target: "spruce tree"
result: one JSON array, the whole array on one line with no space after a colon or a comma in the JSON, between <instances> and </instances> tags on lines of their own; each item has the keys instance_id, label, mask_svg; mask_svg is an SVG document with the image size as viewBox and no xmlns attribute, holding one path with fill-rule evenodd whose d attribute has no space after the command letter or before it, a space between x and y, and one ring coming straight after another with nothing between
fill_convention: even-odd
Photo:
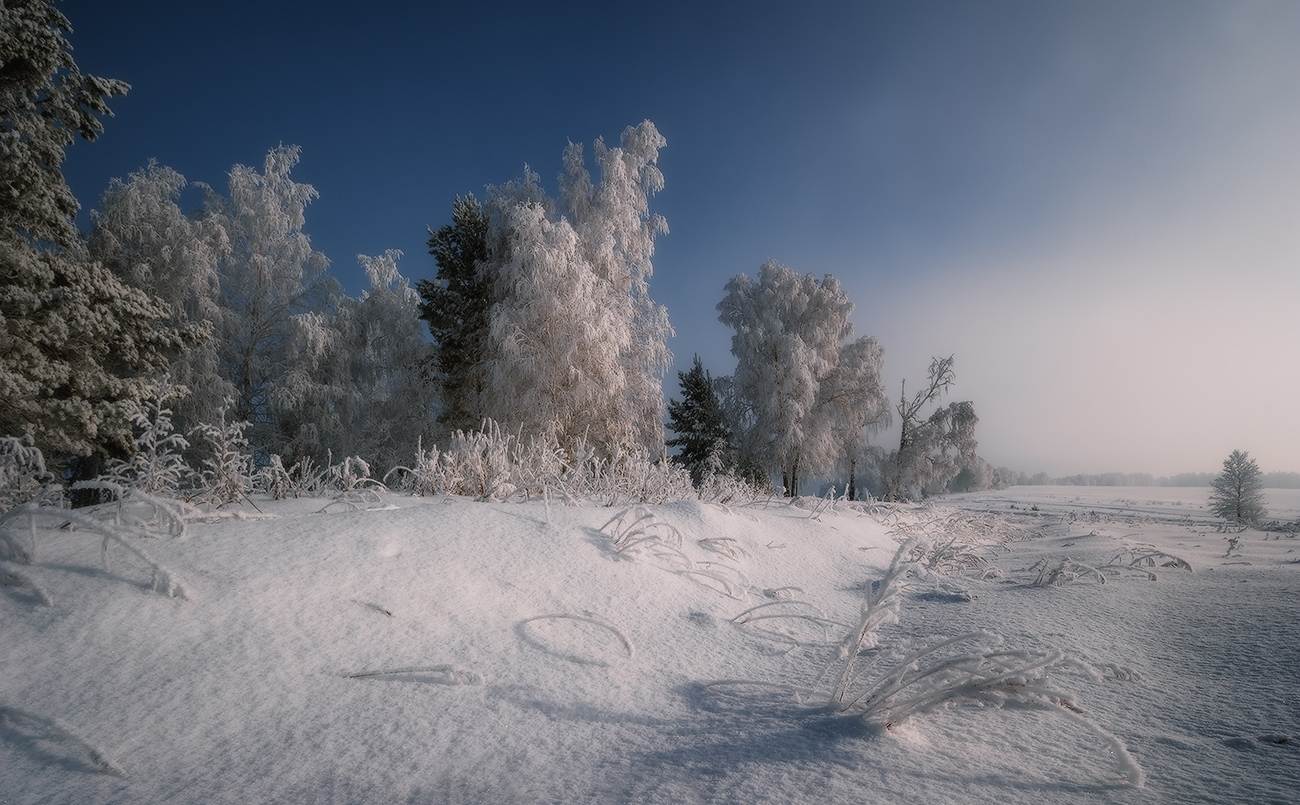
<instances>
[{"instance_id":1,"label":"spruce tree","mask_svg":"<svg viewBox=\"0 0 1300 805\"><path fill-rule=\"evenodd\" d=\"M87 257L73 221L79 205L60 172L66 149L78 138L94 140L103 128L99 116L110 114L106 100L129 89L123 82L83 75L71 57L70 22L51 3L40 0L6 0L0 7L0 199L0 351L0 434L30 434L48 456L95 456L86 471L92 475L106 455L122 455L130 448L132 435L128 414L178 352L194 342L195 332L169 326L170 307L153 295L124 285L112 272Z\"/></svg>"},{"instance_id":2,"label":"spruce tree","mask_svg":"<svg viewBox=\"0 0 1300 805\"><path fill-rule=\"evenodd\" d=\"M721 404L710 376L696 354L691 370L678 373L682 399L668 401L669 428L677 435L665 442L670 447L676 447L679 451L672 459L687 468L694 482L698 487L709 469L730 469L733 463L730 453L730 434Z\"/></svg>"},{"instance_id":3,"label":"spruce tree","mask_svg":"<svg viewBox=\"0 0 1300 805\"><path fill-rule=\"evenodd\" d=\"M490 286L479 267L488 257L487 242L489 218L478 200L471 194L453 201L452 223L429 233L429 251L438 266L435 280L418 280L416 288L420 298L419 315L427 324L434 341L433 353L427 368L438 389L442 409L436 421L447 431L469 430L479 426L483 416L479 398L483 385L481 364L486 348L491 303Z\"/></svg>"}]
</instances>

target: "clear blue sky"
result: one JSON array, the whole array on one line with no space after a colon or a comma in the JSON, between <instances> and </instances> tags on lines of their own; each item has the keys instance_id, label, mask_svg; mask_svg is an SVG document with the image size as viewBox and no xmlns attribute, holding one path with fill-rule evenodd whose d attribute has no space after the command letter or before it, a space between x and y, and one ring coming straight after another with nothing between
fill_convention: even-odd
<instances>
[{"instance_id":1,"label":"clear blue sky","mask_svg":"<svg viewBox=\"0 0 1300 805\"><path fill-rule=\"evenodd\" d=\"M65 175L87 210L107 185L152 159L222 189L231 164L260 165L264 152L283 141L304 148L295 176L319 190L305 229L349 289L362 285L354 255L402 249L401 271L414 278L433 276L424 229L448 222L452 198L515 178L527 163L553 187L566 142L616 141L623 128L649 118L669 141L660 158L667 188L651 202L672 230L658 241L652 289L679 333L670 345L683 368L697 351L715 375L732 371L728 334L713 311L727 279L772 258L806 273L837 275L855 300L857 331L882 341L891 397L904 377L920 383L931 355L957 353L957 397L975 401L983 456L1028 472L1210 471L1234 448L1249 450L1265 471L1300 469L1300 2L944 2L662 3L216 2L70 0L59 5L73 23L75 56L83 71L132 83L100 141L71 148Z\"/></svg>"}]
</instances>

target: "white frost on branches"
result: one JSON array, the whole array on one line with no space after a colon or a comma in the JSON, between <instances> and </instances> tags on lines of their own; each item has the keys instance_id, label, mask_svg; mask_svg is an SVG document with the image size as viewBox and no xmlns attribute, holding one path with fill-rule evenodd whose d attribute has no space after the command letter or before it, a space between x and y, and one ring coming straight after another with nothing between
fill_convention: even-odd
<instances>
[{"instance_id":1,"label":"white frost on branches","mask_svg":"<svg viewBox=\"0 0 1300 805\"><path fill-rule=\"evenodd\" d=\"M889 421L879 375L884 353L872 337L845 343L853 329L849 319L853 306L835 278L828 274L821 281L770 260L761 267L758 279L742 274L727 282L725 298L718 305L721 321L733 329L732 352L739 363L729 388L743 459L780 472L788 494L797 494L800 474L829 472L842 456L860 454L868 430Z\"/></svg>"},{"instance_id":2,"label":"white frost on branches","mask_svg":"<svg viewBox=\"0 0 1300 805\"><path fill-rule=\"evenodd\" d=\"M662 445L664 404L660 382L671 360L665 341L672 334L665 309L651 300L648 290L654 236L668 230L662 217L648 213L648 197L664 185L654 161L665 141L649 120L624 131L620 147L606 147L599 139L594 148L602 176L595 184L584 167L581 147L572 145L566 150L561 203L550 200L537 183L537 175L527 170L524 179L492 190L487 205L492 221L488 263L481 268L490 279L494 301L485 360L486 388L482 396L485 416L543 438L555 438L568 446L584 438L604 448L620 446L650 449Z\"/></svg>"}]
</instances>

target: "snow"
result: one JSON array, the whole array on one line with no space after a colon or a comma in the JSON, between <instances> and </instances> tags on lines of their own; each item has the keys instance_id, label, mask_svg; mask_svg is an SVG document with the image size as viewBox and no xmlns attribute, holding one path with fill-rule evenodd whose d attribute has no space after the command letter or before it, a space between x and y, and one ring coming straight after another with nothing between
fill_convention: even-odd
<instances>
[{"instance_id":1,"label":"snow","mask_svg":"<svg viewBox=\"0 0 1300 805\"><path fill-rule=\"evenodd\" d=\"M1246 531L1233 549L1205 510L1206 489L1021 487L947 498L934 507L768 502L729 507L694 501L643 507L384 495L367 509L315 499L256 502L214 522L190 522L184 537L131 538L179 582L184 598L155 592L149 566L110 544L108 572L100 563L101 538L82 529L38 528L34 563L0 562L0 802L672 802L805 802L1004 803L1293 802L1300 787L1300 555L1294 533ZM793 696L791 690L833 691L841 666L836 651L906 535L940 546L953 534L970 550L943 575L909 576L896 621L878 629L879 648L858 657L862 685L889 662L871 659L975 631L997 633L1008 651L1061 651L1078 665L1054 669L1044 686L1067 694L1079 712L1011 700L1003 707L955 702L887 727L830 711L827 701ZM1270 517L1300 520L1300 491L1266 490ZM1068 559L1099 574L1076 573L1059 586L1036 586L1039 569ZM1155 551L1191 564L1117 569L1106 564ZM1141 769L1142 787L1127 782L1126 754ZM720 680L744 680L765 685L705 687ZM25 544L31 533L11 521L10 533ZM808 615L756 620L756 613Z\"/></svg>"}]
</instances>

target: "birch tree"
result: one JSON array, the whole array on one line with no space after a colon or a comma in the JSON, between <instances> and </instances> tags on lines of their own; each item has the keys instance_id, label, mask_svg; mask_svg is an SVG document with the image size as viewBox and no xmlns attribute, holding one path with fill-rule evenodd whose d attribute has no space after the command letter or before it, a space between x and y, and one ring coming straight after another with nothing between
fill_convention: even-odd
<instances>
[{"instance_id":1,"label":"birch tree","mask_svg":"<svg viewBox=\"0 0 1300 805\"><path fill-rule=\"evenodd\" d=\"M432 396L419 371L428 360L430 346L422 339L417 295L397 268L400 251L390 250L376 257L357 255L371 286L359 298L337 297L327 312L312 311L294 316L292 348L296 360L270 386L272 409L283 441L282 452L290 461L309 456L319 463L332 453L334 457L361 456L371 463L380 474L408 457L432 422Z\"/></svg>"},{"instance_id":2,"label":"birch tree","mask_svg":"<svg viewBox=\"0 0 1300 805\"><path fill-rule=\"evenodd\" d=\"M217 338L222 322L220 263L230 250L224 226L207 216L188 216L180 209L179 198L188 181L180 173L151 161L143 170L131 174L125 182L115 178L100 198L99 209L91 211L92 228L87 242L91 257L101 262L123 281L170 304L172 327L179 328L196 324L203 330L200 342L172 359L169 372L176 395L172 401L174 416L181 430L215 421L223 400L233 395L233 386L222 376Z\"/></svg>"},{"instance_id":3,"label":"birch tree","mask_svg":"<svg viewBox=\"0 0 1300 805\"><path fill-rule=\"evenodd\" d=\"M881 424L879 371L883 354L874 339L864 338L845 345L853 330L849 319L853 306L835 278L828 274L821 281L770 260L761 267L758 280L744 274L731 278L718 308L721 321L733 329L732 352L738 363L731 385L742 457L779 473L788 495L798 495L800 474L828 472L851 445L856 451L868 424Z\"/></svg>"},{"instance_id":4,"label":"birch tree","mask_svg":"<svg viewBox=\"0 0 1300 805\"><path fill-rule=\"evenodd\" d=\"M671 360L665 341L671 333L665 309L652 301L648 288L654 237L667 230L662 218L648 213L648 197L663 186L655 161L664 141L650 121L625 130L618 148L607 148L598 140L595 149L601 176L594 184L575 145L566 150L560 203L553 201L541 188L536 174L526 169L524 179L490 190L486 206L490 221L486 261L480 266L493 300L483 363L485 386L481 396L483 414L508 426L570 444L585 439L604 448L663 449L663 406L661 380Z\"/></svg>"},{"instance_id":5,"label":"birch tree","mask_svg":"<svg viewBox=\"0 0 1300 805\"><path fill-rule=\"evenodd\" d=\"M927 385L911 397L907 397L905 381L896 407L901 423L899 448L888 455L882 465L882 496L886 501L912 500L930 492L939 490L960 471L956 456L960 456L967 461L975 461L977 444L974 433L978 418L970 401L956 402L934 409L928 418L922 418L924 409L937 404L955 382L954 356L934 358L929 368Z\"/></svg>"},{"instance_id":6,"label":"birch tree","mask_svg":"<svg viewBox=\"0 0 1300 805\"><path fill-rule=\"evenodd\" d=\"M219 263L222 311L218 343L220 362L227 382L235 389L232 418L251 422L255 447L276 451L283 439L276 434L269 404L269 384L289 369L294 315L322 311L337 286L327 273L328 262L324 255L312 249L308 236L303 231L306 206L318 196L312 186L293 181L289 174L301 156L298 146L280 146L268 152L261 171L237 164L229 173L228 199L209 191L206 211L224 230L230 247Z\"/></svg>"}]
</instances>

